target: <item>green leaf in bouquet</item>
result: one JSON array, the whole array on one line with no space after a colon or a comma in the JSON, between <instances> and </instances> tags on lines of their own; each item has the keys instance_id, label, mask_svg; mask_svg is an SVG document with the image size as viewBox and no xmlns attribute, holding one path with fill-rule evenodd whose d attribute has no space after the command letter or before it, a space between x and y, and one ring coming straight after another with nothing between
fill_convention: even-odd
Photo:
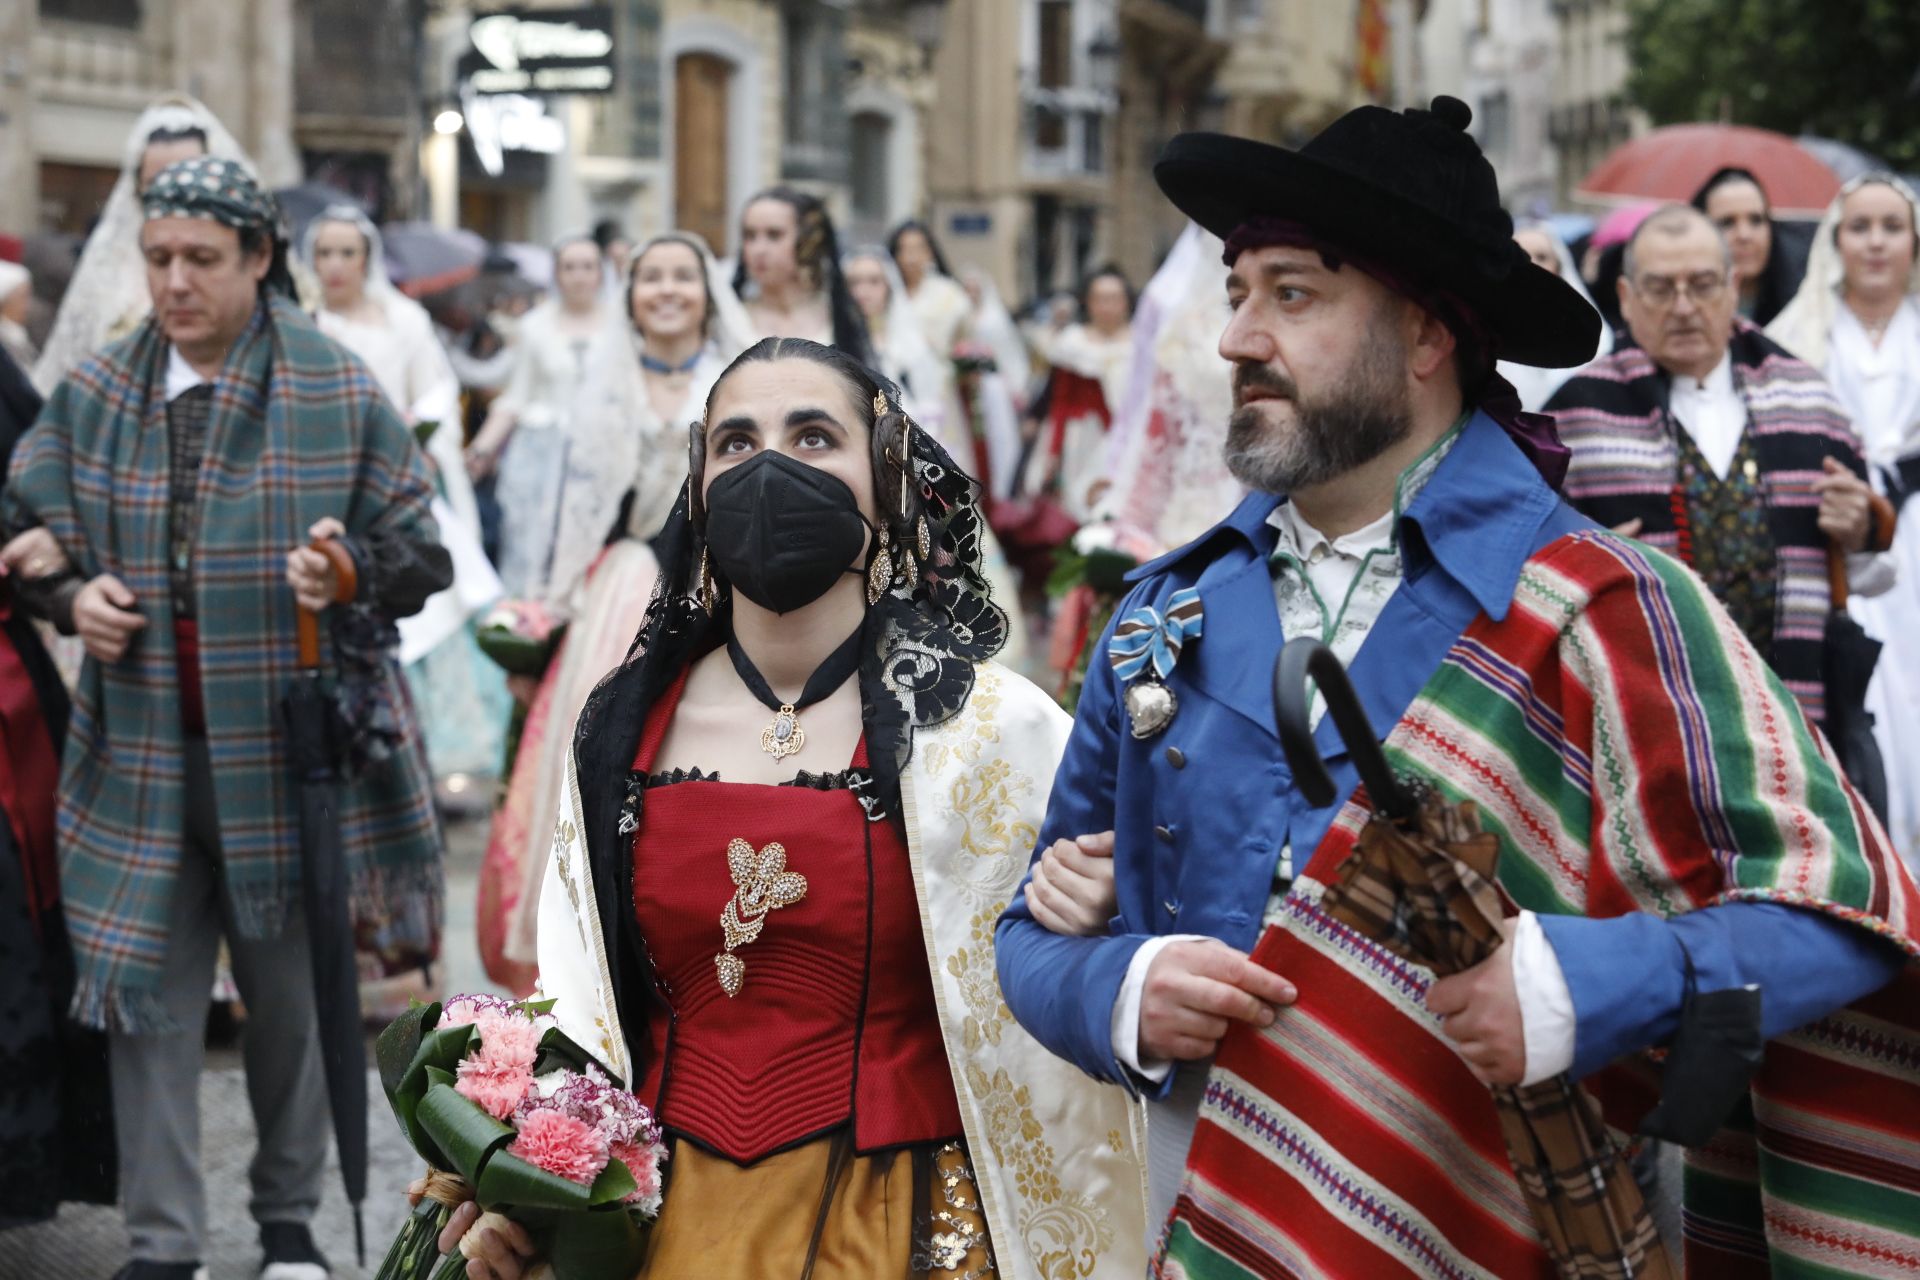
<instances>
[{"instance_id":1,"label":"green leaf in bouquet","mask_svg":"<svg viewBox=\"0 0 1920 1280\"><path fill-rule=\"evenodd\" d=\"M556 1026L548 1029L541 1038L533 1072L537 1076L561 1069L583 1072L589 1062L601 1070L616 1087L624 1087L623 1083L591 1054Z\"/></svg>"},{"instance_id":2,"label":"green leaf in bouquet","mask_svg":"<svg viewBox=\"0 0 1920 1280\"><path fill-rule=\"evenodd\" d=\"M604 1280L608 1277L627 1277L636 1274L644 1257L646 1237L644 1229L634 1213L626 1209L566 1215L556 1224L545 1254L557 1280Z\"/></svg>"},{"instance_id":3,"label":"green leaf in bouquet","mask_svg":"<svg viewBox=\"0 0 1920 1280\"><path fill-rule=\"evenodd\" d=\"M394 1020L381 1032L376 1041L376 1056L382 1087L391 1097L400 1086L400 1082L414 1059L424 1035L437 1024L442 1007L438 1002L429 1004L415 1004Z\"/></svg>"},{"instance_id":4,"label":"green leaf in bouquet","mask_svg":"<svg viewBox=\"0 0 1920 1280\"><path fill-rule=\"evenodd\" d=\"M638 1184L632 1173L621 1159L614 1158L609 1160L607 1165L591 1187L589 1201L591 1206L598 1208L602 1206L619 1203L638 1189Z\"/></svg>"},{"instance_id":5,"label":"green leaf in bouquet","mask_svg":"<svg viewBox=\"0 0 1920 1280\"><path fill-rule=\"evenodd\" d=\"M1122 551L1103 548L1090 551L1085 558L1085 581L1098 593L1105 595L1122 595L1127 589L1125 576L1140 564L1137 558Z\"/></svg>"},{"instance_id":6,"label":"green leaf in bouquet","mask_svg":"<svg viewBox=\"0 0 1920 1280\"><path fill-rule=\"evenodd\" d=\"M513 1139L515 1131L457 1092L450 1083L436 1083L427 1090L418 1107L417 1116L420 1126L444 1155L444 1162L435 1162L437 1167L456 1173L476 1188L481 1185L481 1178L495 1153Z\"/></svg>"},{"instance_id":7,"label":"green leaf in bouquet","mask_svg":"<svg viewBox=\"0 0 1920 1280\"><path fill-rule=\"evenodd\" d=\"M557 998L547 998L540 1000L529 1000L521 1002L521 1007L535 1017L548 1015L557 1004Z\"/></svg>"},{"instance_id":8,"label":"green leaf in bouquet","mask_svg":"<svg viewBox=\"0 0 1920 1280\"><path fill-rule=\"evenodd\" d=\"M546 1171L503 1150L492 1155L478 1179L474 1180L476 1199L483 1208L497 1211L518 1210L551 1210L566 1213L585 1212L591 1205L590 1188Z\"/></svg>"},{"instance_id":9,"label":"green leaf in bouquet","mask_svg":"<svg viewBox=\"0 0 1920 1280\"><path fill-rule=\"evenodd\" d=\"M486 655L509 674L535 676L543 674L564 631L564 625L556 625L545 638L537 639L500 625L487 625L476 629L475 636L477 644Z\"/></svg>"},{"instance_id":10,"label":"green leaf in bouquet","mask_svg":"<svg viewBox=\"0 0 1920 1280\"><path fill-rule=\"evenodd\" d=\"M413 430L417 443L424 448L428 444L440 425L439 420L421 420L414 424Z\"/></svg>"}]
</instances>

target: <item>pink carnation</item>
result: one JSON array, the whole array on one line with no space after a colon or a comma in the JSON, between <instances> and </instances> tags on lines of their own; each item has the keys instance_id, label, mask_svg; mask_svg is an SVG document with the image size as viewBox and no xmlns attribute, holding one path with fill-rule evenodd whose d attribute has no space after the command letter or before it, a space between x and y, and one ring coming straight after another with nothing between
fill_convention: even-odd
<instances>
[{"instance_id":1,"label":"pink carnation","mask_svg":"<svg viewBox=\"0 0 1920 1280\"><path fill-rule=\"evenodd\" d=\"M480 1037L480 1044L475 1056L484 1062L499 1067L512 1067L531 1072L537 1056L543 1031L523 1014L484 1009L474 1020L473 1024Z\"/></svg>"},{"instance_id":2,"label":"pink carnation","mask_svg":"<svg viewBox=\"0 0 1920 1280\"><path fill-rule=\"evenodd\" d=\"M483 994L464 994L453 996L444 1002L438 1027L443 1029L476 1023L484 1013L510 1017L517 1016L524 1019L526 1015L514 1001L501 997Z\"/></svg>"},{"instance_id":3,"label":"pink carnation","mask_svg":"<svg viewBox=\"0 0 1920 1280\"><path fill-rule=\"evenodd\" d=\"M660 1161L664 1153L658 1143L616 1143L611 1150L612 1157L621 1161L633 1176L636 1183L636 1190L625 1198L624 1203L635 1205L650 1213L657 1213L660 1206L661 1192Z\"/></svg>"},{"instance_id":4,"label":"pink carnation","mask_svg":"<svg viewBox=\"0 0 1920 1280\"><path fill-rule=\"evenodd\" d=\"M504 1121L514 1112L533 1084L533 1076L529 1068L510 1062L494 1062L480 1055L462 1060L457 1067L456 1091L495 1118Z\"/></svg>"},{"instance_id":5,"label":"pink carnation","mask_svg":"<svg viewBox=\"0 0 1920 1280\"><path fill-rule=\"evenodd\" d=\"M555 1175L581 1185L591 1185L606 1167L609 1156L608 1144L596 1128L561 1112L543 1110L530 1113L521 1121L518 1135L507 1149L508 1153Z\"/></svg>"}]
</instances>

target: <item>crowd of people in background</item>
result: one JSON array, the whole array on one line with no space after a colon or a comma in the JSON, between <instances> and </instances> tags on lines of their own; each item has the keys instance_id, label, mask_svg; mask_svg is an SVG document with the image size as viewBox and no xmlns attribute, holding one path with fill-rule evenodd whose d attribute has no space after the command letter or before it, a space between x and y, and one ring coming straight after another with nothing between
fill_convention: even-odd
<instances>
[{"instance_id":1,"label":"crowd of people in background","mask_svg":"<svg viewBox=\"0 0 1920 1280\"><path fill-rule=\"evenodd\" d=\"M268 1264L324 1266L305 1227L318 1196L322 1099L301 930L287 926L297 877L273 716L294 670L280 655L302 608L327 608L357 763L345 808L368 1018L439 990L444 814L480 794L489 828L473 910L487 977L521 997L541 986L553 889L606 898L595 852L619 821L682 823L657 776L752 778L713 725L760 716L760 703L713 701L727 637L661 611L667 595L699 600L711 565L740 550L703 540L702 484L754 466L728 458L715 397L762 433L793 407L747 367L760 360L860 413L861 464L842 476L886 559L874 582L830 584L850 628L891 626L941 661L993 657L1073 710L1084 686L1113 708L1102 643L1133 570L1207 534L1248 495L1229 462L1235 363L1219 346L1232 257L1219 233L1191 224L1146 282L1108 266L1014 313L985 272L953 266L933 226L908 220L879 243L844 245L822 200L787 186L758 192L739 209L733 258L686 230L599 226L534 253L495 251L464 282L426 294L395 286L378 224L344 198L290 234L235 141L198 102L170 96L141 117L117 182L52 311L30 325L27 269L0 259L0 435L7 467L1 665L13 779L0 846L0 1007L13 1012L0 1055L60 1050L70 1078L0 1102L0 1202L21 1219L47 1216L62 1198L112 1197L107 1128L86 1106L88 1071L111 1071L119 1178L136 1257L161 1265L200 1259L207 1235L192 1101L209 1001L233 1001L266 1030L248 1039L247 1072L286 1086L252 1094L263 1141L253 1200ZM1487 412L1550 415L1570 452L1563 495L1584 516L1686 563L1834 750L1901 857L1920 871L1920 531L1907 501L1920 487L1920 202L1899 176L1871 172L1844 185L1802 251L1753 172L1724 168L1689 203L1623 209L1567 240L1568 221L1519 221L1512 241L1604 318L1586 365L1493 364ZM808 717L844 739L866 822L900 800L899 725L856 697ZM757 1163L771 1147L716 1130L705 1144L735 1161L690 1162L685 1176L731 1207L807 1183L846 1154L823 1146L779 1179ZM893 1134L954 1182L949 1093ZM261 424L318 422L323 407L353 424L352 439L260 453ZM1001 680L947 689L928 673L904 714L928 732ZM863 825L827 777L778 822ZM108 795L88 761L147 760L139 792ZM131 872L119 854L164 826L182 852ZM576 873L555 866L555 814L583 814ZM644 1000L609 988L595 1007L643 1038ZM732 604L734 629L778 629L779 599ZM1013 700L1057 759L1066 722ZM940 1027L929 1022L902 1042L944 1072ZM1305 539L1303 582L1352 549ZM149 419L198 452L136 444ZM644 636L679 665L624 664ZM1007 1049L1010 1068L1067 1090L1051 1073ZM687 904L640 898L640 925ZM912 920L890 920L905 951L921 956ZM351 575L306 545L344 544ZM894 651L861 649L876 681ZM735 561L720 575L744 591L753 573ZM323 494L353 518L321 521Z\"/></svg>"}]
</instances>

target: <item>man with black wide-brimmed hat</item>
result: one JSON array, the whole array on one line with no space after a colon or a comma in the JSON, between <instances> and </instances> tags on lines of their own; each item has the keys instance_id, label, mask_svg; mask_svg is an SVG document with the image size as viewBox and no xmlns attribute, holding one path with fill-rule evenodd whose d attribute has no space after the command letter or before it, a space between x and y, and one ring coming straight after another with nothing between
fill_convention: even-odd
<instances>
[{"instance_id":1,"label":"man with black wide-brimmed hat","mask_svg":"<svg viewBox=\"0 0 1920 1280\"><path fill-rule=\"evenodd\" d=\"M1485 1088L1569 1077L1637 1121L1650 1099L1606 1089L1653 1045L1706 1043L1698 1025L1715 991L1758 986L1757 1037L1780 1038L1752 1091L1759 1108L1805 1107L1790 1154L1775 1143L1757 1186L1731 1155L1697 1177L1715 1185L1690 1222L1730 1253L1799 1248L1754 1194L1812 1235L1850 1231L1839 1149L1879 1118L1817 1112L1843 1070L1849 1087L1903 1089L1887 1059L1817 1021L1865 998L1887 1043L1919 1046L1896 994L1920 984L1920 894L1794 705L1693 576L1677 563L1580 518L1558 496L1568 457L1547 420L1520 413L1495 359L1567 368L1590 358L1601 322L1589 303L1518 248L1464 103L1439 97L1428 111L1353 110L1297 152L1215 134L1174 138L1155 175L1176 206L1226 241L1231 316L1219 345L1235 372L1227 463L1255 492L1208 535L1138 570L1088 678L1029 881L998 926L998 974L1013 1016L1064 1058L1148 1097L1155 1230L1177 1200L1166 1257L1233 1259L1265 1274L1536 1274L1552 1266L1505 1158ZM1280 751L1271 681L1283 638L1322 639L1343 661L1396 767L1476 806L1499 843L1499 884L1521 909L1492 960L1443 981L1358 938L1318 908L1364 821L1354 765L1331 722L1315 728L1339 797L1321 808L1304 798ZM1920 1202L1910 1168L1874 1192L1914 1211L1873 1215L1890 1248L1920 1248ZM1224 1037L1257 1037L1274 1069L1256 1086L1207 1067ZM1310 966L1278 973L1248 955L1263 936L1306 945ZM1186 1162L1197 1124L1232 1156ZM1715 1150L1750 1152L1752 1134L1720 1134ZM1744 1114L1744 1076L1724 1088Z\"/></svg>"}]
</instances>

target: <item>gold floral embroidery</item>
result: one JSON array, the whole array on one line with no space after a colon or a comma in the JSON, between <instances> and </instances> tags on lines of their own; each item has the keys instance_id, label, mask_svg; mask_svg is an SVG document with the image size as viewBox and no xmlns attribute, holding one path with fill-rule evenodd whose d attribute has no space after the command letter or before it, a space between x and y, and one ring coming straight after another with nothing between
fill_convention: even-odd
<instances>
[{"instance_id":1,"label":"gold floral embroidery","mask_svg":"<svg viewBox=\"0 0 1920 1280\"><path fill-rule=\"evenodd\" d=\"M1091 1198L1063 1186L1055 1170L1055 1155L1032 1108L1031 1090L1025 1085L1015 1085L1005 1068L996 1069L991 1078L978 1065L968 1064L968 1089L978 1098L992 1156L999 1165L1011 1171L1022 1202L1018 1208L1020 1234L1042 1275L1052 1280L1080 1280L1094 1276L1100 1254L1114 1246L1113 1228L1106 1211Z\"/></svg>"},{"instance_id":2,"label":"gold floral embroidery","mask_svg":"<svg viewBox=\"0 0 1920 1280\"><path fill-rule=\"evenodd\" d=\"M995 1225L1028 1262L1018 1270L1050 1280L1084 1280L1113 1272L1118 1228L1108 1207L1063 1183L1057 1171L1065 1157L1082 1167L1096 1152L1056 1153L1035 1110L1031 1086L1010 1072L1026 1054L1042 1052L1016 1027L999 989L994 958L995 924L1027 867L1038 834L1034 820L1044 796L1044 782L1009 761L1000 720L1009 677L991 664L982 666L966 708L951 721L916 738L916 775L942 780L943 786L922 793L921 830L939 840L945 850L937 860L938 891L966 905L968 926L960 945L936 944L938 987L961 1078L958 1082L970 1116L968 1135L987 1166ZM1131 1141L1116 1129L1095 1140L1100 1164L1109 1159L1100 1145L1125 1156ZM935 869L928 867L928 890L933 890ZM1137 1227L1138 1213L1128 1213L1124 1220Z\"/></svg>"},{"instance_id":3,"label":"gold floral embroidery","mask_svg":"<svg viewBox=\"0 0 1920 1280\"><path fill-rule=\"evenodd\" d=\"M730 873L737 889L721 912L724 949L714 957L720 983L729 998L737 995L744 982L744 962L733 952L759 938L770 912L799 902L809 890L805 876L786 870L786 849L778 842L770 843L756 853L749 841L737 838L731 841L726 852Z\"/></svg>"},{"instance_id":4,"label":"gold floral embroidery","mask_svg":"<svg viewBox=\"0 0 1920 1280\"><path fill-rule=\"evenodd\" d=\"M1004 900L993 904L971 919L971 945L957 950L947 957L945 967L958 983L959 993L969 1011L962 1028L964 1049L971 1055L985 1045L1000 1045L1003 1023L1012 1023L1012 1016L1003 999L995 971L993 947L995 924L1007 905Z\"/></svg>"}]
</instances>

